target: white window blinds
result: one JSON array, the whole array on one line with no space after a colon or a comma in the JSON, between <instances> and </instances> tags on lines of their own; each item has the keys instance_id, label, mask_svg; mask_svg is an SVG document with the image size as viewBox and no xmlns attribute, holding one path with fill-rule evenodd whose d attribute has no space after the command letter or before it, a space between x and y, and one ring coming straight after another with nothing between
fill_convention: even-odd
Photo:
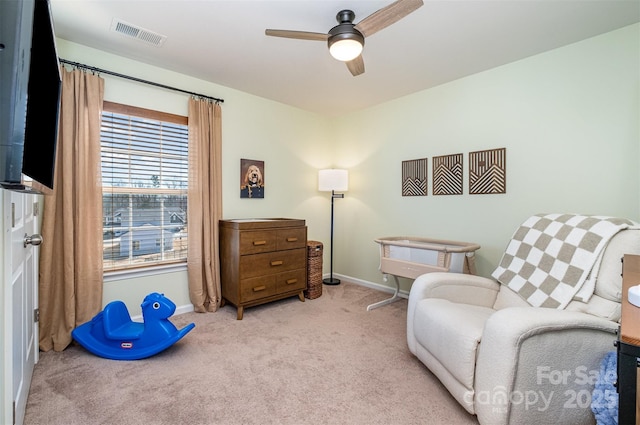
<instances>
[{"instance_id":1,"label":"white window blinds","mask_svg":"<svg viewBox=\"0 0 640 425\"><path fill-rule=\"evenodd\" d=\"M133 267L154 265L186 260L187 250L187 233L188 131L185 118L146 110L105 103L102 119L101 136L103 202L104 270L109 271Z\"/></svg>"}]
</instances>

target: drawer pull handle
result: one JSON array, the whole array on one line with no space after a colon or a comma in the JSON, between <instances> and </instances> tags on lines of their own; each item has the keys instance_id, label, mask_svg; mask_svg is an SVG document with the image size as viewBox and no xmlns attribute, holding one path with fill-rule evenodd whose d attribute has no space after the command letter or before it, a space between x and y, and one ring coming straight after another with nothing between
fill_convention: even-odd
<instances>
[{"instance_id":1,"label":"drawer pull handle","mask_svg":"<svg viewBox=\"0 0 640 425\"><path fill-rule=\"evenodd\" d=\"M253 290L255 292L257 292L262 291L266 289L266 286L263 285L263 286L254 287Z\"/></svg>"},{"instance_id":2,"label":"drawer pull handle","mask_svg":"<svg viewBox=\"0 0 640 425\"><path fill-rule=\"evenodd\" d=\"M298 241L298 238L296 237L288 237L287 240L287 242L294 242Z\"/></svg>"},{"instance_id":3,"label":"drawer pull handle","mask_svg":"<svg viewBox=\"0 0 640 425\"><path fill-rule=\"evenodd\" d=\"M254 240L253 245L256 246L266 245L266 241L264 240L260 240L262 241L255 241Z\"/></svg>"},{"instance_id":4,"label":"drawer pull handle","mask_svg":"<svg viewBox=\"0 0 640 425\"><path fill-rule=\"evenodd\" d=\"M279 266L283 264L284 262L282 260L278 260L276 261L271 261L271 266Z\"/></svg>"},{"instance_id":5,"label":"drawer pull handle","mask_svg":"<svg viewBox=\"0 0 640 425\"><path fill-rule=\"evenodd\" d=\"M287 285L289 285L297 283L297 279L288 279L286 282Z\"/></svg>"}]
</instances>

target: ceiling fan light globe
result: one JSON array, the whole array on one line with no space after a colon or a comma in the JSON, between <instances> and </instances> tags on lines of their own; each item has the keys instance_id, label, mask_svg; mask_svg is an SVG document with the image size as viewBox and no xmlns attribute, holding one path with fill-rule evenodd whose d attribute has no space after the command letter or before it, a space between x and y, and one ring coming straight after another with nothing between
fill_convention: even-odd
<instances>
[{"instance_id":1,"label":"ceiling fan light globe","mask_svg":"<svg viewBox=\"0 0 640 425\"><path fill-rule=\"evenodd\" d=\"M343 39L332 43L329 49L332 56L336 59L340 61L347 62L352 60L358 57L361 53L363 49L363 45L359 41L351 39Z\"/></svg>"}]
</instances>

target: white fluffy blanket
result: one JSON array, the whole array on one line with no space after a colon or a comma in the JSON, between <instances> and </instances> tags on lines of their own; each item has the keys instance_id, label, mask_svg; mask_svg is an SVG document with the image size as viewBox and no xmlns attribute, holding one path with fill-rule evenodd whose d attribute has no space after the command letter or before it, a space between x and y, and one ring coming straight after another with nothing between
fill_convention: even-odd
<instances>
[{"instance_id":1,"label":"white fluffy blanket","mask_svg":"<svg viewBox=\"0 0 640 425\"><path fill-rule=\"evenodd\" d=\"M629 228L637 228L638 224L629 220L611 217L568 214L539 214L529 218L517 229L508 245L500 263L492 275L497 280L516 292L532 306L564 309L573 298L587 302L595 290L595 281L604 249L612 237L620 231Z\"/></svg>"}]
</instances>

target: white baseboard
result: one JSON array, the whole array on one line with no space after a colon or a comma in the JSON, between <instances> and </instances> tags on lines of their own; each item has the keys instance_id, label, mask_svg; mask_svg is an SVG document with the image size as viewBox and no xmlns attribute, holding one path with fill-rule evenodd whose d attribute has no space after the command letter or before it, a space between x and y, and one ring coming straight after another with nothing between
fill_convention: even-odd
<instances>
[{"instance_id":1,"label":"white baseboard","mask_svg":"<svg viewBox=\"0 0 640 425\"><path fill-rule=\"evenodd\" d=\"M187 305L177 306L173 316L182 314L192 312L194 311L194 307L191 303ZM135 322L143 322L143 316L141 315L137 315L135 316L131 316L131 320Z\"/></svg>"},{"instance_id":2,"label":"white baseboard","mask_svg":"<svg viewBox=\"0 0 640 425\"><path fill-rule=\"evenodd\" d=\"M345 275L334 273L334 277L355 284L384 292L390 293L394 293L395 289L391 287L377 283L372 282L352 277ZM408 299L409 293L404 290L400 290L398 296L403 298ZM329 278L329 274L322 277L325 278Z\"/></svg>"},{"instance_id":3,"label":"white baseboard","mask_svg":"<svg viewBox=\"0 0 640 425\"><path fill-rule=\"evenodd\" d=\"M194 307L192 304L188 304L188 305L177 306L174 314L177 315L192 312L194 311Z\"/></svg>"},{"instance_id":4,"label":"white baseboard","mask_svg":"<svg viewBox=\"0 0 640 425\"><path fill-rule=\"evenodd\" d=\"M334 277L344 281L352 283L391 294L395 291L394 288L384 285L340 274L334 273ZM174 316L186 313L193 312L194 308L192 304L177 306ZM403 298L408 299L408 292L404 290L400 290L398 296ZM133 321L142 321L142 316L131 317ZM328 278L329 274L323 276L323 278Z\"/></svg>"}]
</instances>

